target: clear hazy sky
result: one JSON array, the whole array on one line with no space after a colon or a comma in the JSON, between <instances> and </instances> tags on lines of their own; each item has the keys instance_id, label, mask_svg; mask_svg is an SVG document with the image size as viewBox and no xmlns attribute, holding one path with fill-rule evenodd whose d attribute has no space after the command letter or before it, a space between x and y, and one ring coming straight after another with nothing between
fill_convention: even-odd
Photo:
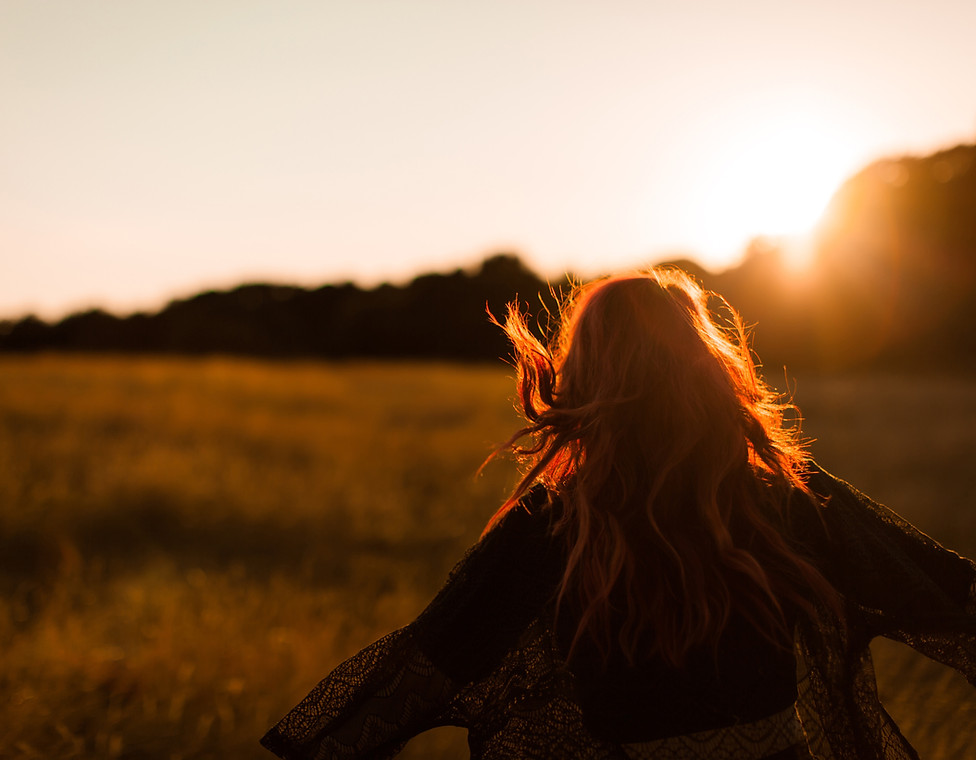
<instances>
[{"instance_id":1,"label":"clear hazy sky","mask_svg":"<svg viewBox=\"0 0 976 760\"><path fill-rule=\"evenodd\" d=\"M256 279L311 284L352 278L364 284L475 263L494 250L517 250L540 273L592 272L652 262L678 251L692 251L708 266L728 264L753 235L797 233L812 222L838 182L874 158L976 140L976 3L971 0L575 1L358 0L313 2L229 0L0 0L0 317L35 312L49 318L96 304L117 311L158 307L171 297Z\"/></svg>"}]
</instances>

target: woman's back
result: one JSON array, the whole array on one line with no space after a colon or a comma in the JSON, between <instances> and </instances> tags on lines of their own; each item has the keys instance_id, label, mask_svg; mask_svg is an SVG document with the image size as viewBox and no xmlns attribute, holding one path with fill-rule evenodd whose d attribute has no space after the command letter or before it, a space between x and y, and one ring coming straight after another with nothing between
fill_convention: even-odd
<instances>
[{"instance_id":1,"label":"woman's back","mask_svg":"<svg viewBox=\"0 0 976 760\"><path fill-rule=\"evenodd\" d=\"M613 655L605 665L599 652L583 647L570 666L580 685L582 710L586 724L595 734L620 743L642 742L743 723L754 723L792 708L796 698L796 661L792 650L777 646L758 633L748 621L735 614L723 631L716 648L701 646L689 651L683 666L677 667L654 656L632 663Z\"/></svg>"},{"instance_id":2,"label":"woman's back","mask_svg":"<svg viewBox=\"0 0 976 760\"><path fill-rule=\"evenodd\" d=\"M678 747L691 734L709 734L711 742L743 742L743 731L762 734L777 751L799 741L800 728L792 707L796 701L796 663L792 649L780 646L757 632L743 617L736 616L728 623L716 649L704 645L690 652L681 668L667 662L650 647L632 663L619 652L607 657L588 640L577 646L571 658L566 658L575 630L574 610L563 608L557 618L554 603L564 563L565 548L550 529L555 518L545 489L535 488L515 509L508 511L452 576L451 583L418 621L420 645L429 652L432 664L455 680L481 684L472 690L470 702L479 711L482 722L499 729L496 719L483 720L485 709L507 715L513 706L511 700L521 704L522 733L530 727L552 741L549 731L566 732L572 720L580 722L574 730L609 746L656 746L663 741Z\"/></svg>"}]
</instances>

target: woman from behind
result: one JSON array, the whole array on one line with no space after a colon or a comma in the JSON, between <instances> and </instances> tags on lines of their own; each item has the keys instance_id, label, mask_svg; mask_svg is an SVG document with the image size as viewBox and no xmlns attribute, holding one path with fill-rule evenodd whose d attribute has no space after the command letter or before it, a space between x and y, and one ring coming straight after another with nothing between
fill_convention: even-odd
<instances>
[{"instance_id":1,"label":"woman from behind","mask_svg":"<svg viewBox=\"0 0 976 760\"><path fill-rule=\"evenodd\" d=\"M563 306L558 332L547 346L533 336L520 312L510 307L504 329L514 345L519 405L527 423L505 444L525 462L524 476L439 595L417 620L345 662L264 738L265 745L283 757L390 757L415 733L443 723L467 726L472 757L495 758L897 758L914 756L875 698L867 643L878 633L899 638L976 678L976 612L973 564L945 550L810 462L775 395L759 379L737 314L679 270L658 268L647 273L601 280L580 288Z\"/></svg>"},{"instance_id":2,"label":"woman from behind","mask_svg":"<svg viewBox=\"0 0 976 760\"><path fill-rule=\"evenodd\" d=\"M722 328L709 310L705 293L680 270L661 269L644 276L612 278L580 291L565 310L561 333L551 351L534 339L518 312L511 311L505 327L518 353L520 403L528 423L509 443L515 447L526 436L533 442L518 450L530 465L507 508L541 481L558 506L553 530L565 547L565 563L556 594L555 615L570 665L584 685L584 708L592 727L611 738L630 743L768 719L771 723L758 729L777 750L798 736L791 712L796 692L792 634L797 611L812 612L815 599L836 607L836 593L815 566L791 548L777 526L794 490L804 495L806 458L792 429L783 426L783 407L757 377L737 315L726 307L729 322Z\"/></svg>"}]
</instances>

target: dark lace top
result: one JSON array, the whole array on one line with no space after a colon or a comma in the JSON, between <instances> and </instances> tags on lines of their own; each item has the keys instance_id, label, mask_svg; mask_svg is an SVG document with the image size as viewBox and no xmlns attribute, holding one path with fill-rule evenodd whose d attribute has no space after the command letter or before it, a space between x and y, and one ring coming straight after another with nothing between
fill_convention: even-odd
<instances>
[{"instance_id":1,"label":"dark lace top","mask_svg":"<svg viewBox=\"0 0 976 760\"><path fill-rule=\"evenodd\" d=\"M413 623L381 639L340 665L263 737L261 744L284 759L390 758L415 734L443 724L467 727L472 758L589 758L895 760L918 757L879 703L868 644L877 635L892 637L959 671L976 686L976 566L917 531L908 522L819 469L810 478L810 488L825 499L821 506L804 497L790 500L783 529L795 548L811 558L842 595L846 624L824 609L815 620L796 615L795 652L783 652L733 616L718 649L694 653L679 671L653 659L632 665L612 660L605 665L585 649L567 666L561 632L552 619L552 598L561 573L562 551L550 532L546 493L538 488L466 554L430 606Z\"/></svg>"}]
</instances>

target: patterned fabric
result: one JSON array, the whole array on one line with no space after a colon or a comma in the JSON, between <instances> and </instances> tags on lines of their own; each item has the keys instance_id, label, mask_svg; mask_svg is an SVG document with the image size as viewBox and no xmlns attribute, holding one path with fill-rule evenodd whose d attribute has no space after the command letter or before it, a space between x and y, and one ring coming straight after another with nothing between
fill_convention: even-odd
<instances>
[{"instance_id":1,"label":"patterned fabric","mask_svg":"<svg viewBox=\"0 0 976 760\"><path fill-rule=\"evenodd\" d=\"M433 727L429 717L437 714L456 692L453 685L427 658L415 644L408 629L401 629L377 641L337 668L262 739L263 746L282 757L315 758L319 760L338 760L342 758L389 757L396 754L410 736Z\"/></svg>"},{"instance_id":2,"label":"patterned fabric","mask_svg":"<svg viewBox=\"0 0 976 760\"><path fill-rule=\"evenodd\" d=\"M768 694L778 672L746 684L745 672L765 670L767 659L760 648L744 670L733 655L717 661L713 690L703 687L709 680L682 682L682 673L659 672L642 691L627 691L627 705L645 734L638 742L597 720L588 679L566 665L551 614L551 593L558 578L559 558L539 510L546 497L536 491L471 550L452 573L443 590L414 623L383 638L338 667L261 740L266 748L286 759L392 758L412 735L442 724L467 727L472 758L542 758L718 760L915 760L917 755L879 703L868 644L877 635L892 637L961 672L976 686L976 565L938 545L902 519L826 473L816 471L809 485L823 500L822 507L803 497L788 505L784 532L796 549L808 555L842 594L845 613L843 622L822 609L817 618L797 621L795 670L788 692ZM679 732L668 708L684 697L701 709L683 711Z\"/></svg>"}]
</instances>

